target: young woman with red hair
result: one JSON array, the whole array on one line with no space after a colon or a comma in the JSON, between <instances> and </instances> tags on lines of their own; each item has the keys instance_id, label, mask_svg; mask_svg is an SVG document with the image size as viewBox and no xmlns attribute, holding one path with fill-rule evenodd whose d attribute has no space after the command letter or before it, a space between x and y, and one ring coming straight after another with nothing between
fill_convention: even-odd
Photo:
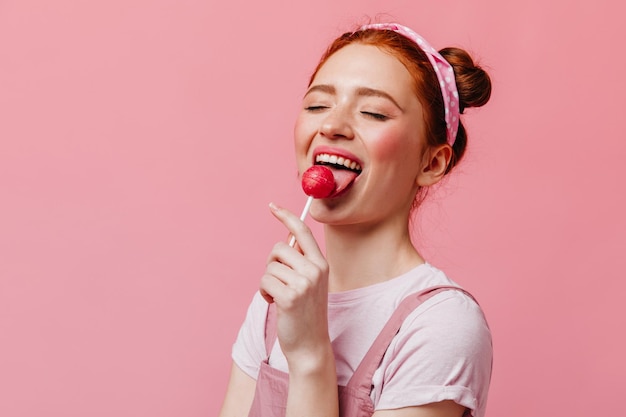
<instances>
[{"instance_id":1,"label":"young woman with red hair","mask_svg":"<svg viewBox=\"0 0 626 417\"><path fill-rule=\"evenodd\" d=\"M421 36L400 24L371 24L341 36L330 45L311 78L295 128L296 157L300 174L315 164L327 165L333 172L337 185L332 196L314 201L310 215L323 225L327 253L323 254L307 226L294 214L271 203L270 211L298 241L295 248L281 241L271 251L265 272L233 349L233 367L221 417L263 416L422 417L484 416L492 362L491 335L480 307L471 296L419 254L411 240L409 228L410 213L419 205L428 187L437 183L460 161L468 139L459 117L467 107L483 106L488 100L492 89L488 75L462 49L448 48L437 52Z\"/></svg>"}]
</instances>

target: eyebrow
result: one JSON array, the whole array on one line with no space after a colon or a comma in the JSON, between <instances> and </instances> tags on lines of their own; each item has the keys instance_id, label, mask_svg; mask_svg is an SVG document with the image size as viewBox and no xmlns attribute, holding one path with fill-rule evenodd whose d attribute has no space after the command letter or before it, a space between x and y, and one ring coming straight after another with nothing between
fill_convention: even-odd
<instances>
[{"instance_id":1,"label":"eyebrow","mask_svg":"<svg viewBox=\"0 0 626 417\"><path fill-rule=\"evenodd\" d=\"M404 113L404 110L396 101L393 97L384 91L367 87L358 87L356 90L356 96L375 97L381 97L386 99L390 101L399 109ZM329 94L335 94L336 90L334 86L325 84L321 84L319 85L314 85L305 93L304 97L313 92L317 91Z\"/></svg>"}]
</instances>

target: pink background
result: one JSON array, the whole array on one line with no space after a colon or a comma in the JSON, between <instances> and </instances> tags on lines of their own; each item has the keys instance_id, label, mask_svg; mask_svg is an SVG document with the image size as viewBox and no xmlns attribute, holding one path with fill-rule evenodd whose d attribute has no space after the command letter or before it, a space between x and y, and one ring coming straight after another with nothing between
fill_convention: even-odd
<instances>
[{"instance_id":1,"label":"pink background","mask_svg":"<svg viewBox=\"0 0 626 417\"><path fill-rule=\"evenodd\" d=\"M466 117L471 142L468 157L456 174L432 196L418 217L421 246L427 258L476 294L485 309L493 331L496 357L487 416L599 416L620 413L626 372L625 254L626 240L624 98L626 94L623 9L616 1L527 0L513 3L504 1L322 0L316 2L153 0L70 1L0 0L0 417L67 416L216 416L226 387L230 348L273 243L286 233L270 216L267 205L271 200L299 211L304 201L295 173L291 142L293 121L310 71L330 39L367 17L383 13L415 28L437 47L460 45L474 52L490 70L495 84L492 102Z\"/></svg>"}]
</instances>

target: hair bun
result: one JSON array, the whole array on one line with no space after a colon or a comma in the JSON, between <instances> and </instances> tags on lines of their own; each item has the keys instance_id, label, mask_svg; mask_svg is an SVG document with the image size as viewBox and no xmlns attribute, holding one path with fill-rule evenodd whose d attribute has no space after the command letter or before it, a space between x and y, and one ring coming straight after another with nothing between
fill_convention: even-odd
<instances>
[{"instance_id":1,"label":"hair bun","mask_svg":"<svg viewBox=\"0 0 626 417\"><path fill-rule=\"evenodd\" d=\"M452 65L455 76L456 83L459 95L460 109L461 114L467 107L481 107L489 101L491 93L491 81L489 75L479 66L475 64L471 56L463 49L452 47L442 49L439 53Z\"/></svg>"}]
</instances>

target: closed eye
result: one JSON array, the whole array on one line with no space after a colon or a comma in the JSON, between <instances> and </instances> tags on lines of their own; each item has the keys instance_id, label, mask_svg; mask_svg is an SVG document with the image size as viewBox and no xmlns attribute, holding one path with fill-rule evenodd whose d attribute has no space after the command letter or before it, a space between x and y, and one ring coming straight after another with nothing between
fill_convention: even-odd
<instances>
[{"instance_id":1,"label":"closed eye","mask_svg":"<svg viewBox=\"0 0 626 417\"><path fill-rule=\"evenodd\" d=\"M326 106L321 106L317 105L315 106L311 106L305 107L305 110L310 112L314 112L323 110L329 108Z\"/></svg>"},{"instance_id":2,"label":"closed eye","mask_svg":"<svg viewBox=\"0 0 626 417\"><path fill-rule=\"evenodd\" d=\"M385 115L377 113L372 112L362 111L362 114L377 120L384 121L389 119L389 117Z\"/></svg>"}]
</instances>

